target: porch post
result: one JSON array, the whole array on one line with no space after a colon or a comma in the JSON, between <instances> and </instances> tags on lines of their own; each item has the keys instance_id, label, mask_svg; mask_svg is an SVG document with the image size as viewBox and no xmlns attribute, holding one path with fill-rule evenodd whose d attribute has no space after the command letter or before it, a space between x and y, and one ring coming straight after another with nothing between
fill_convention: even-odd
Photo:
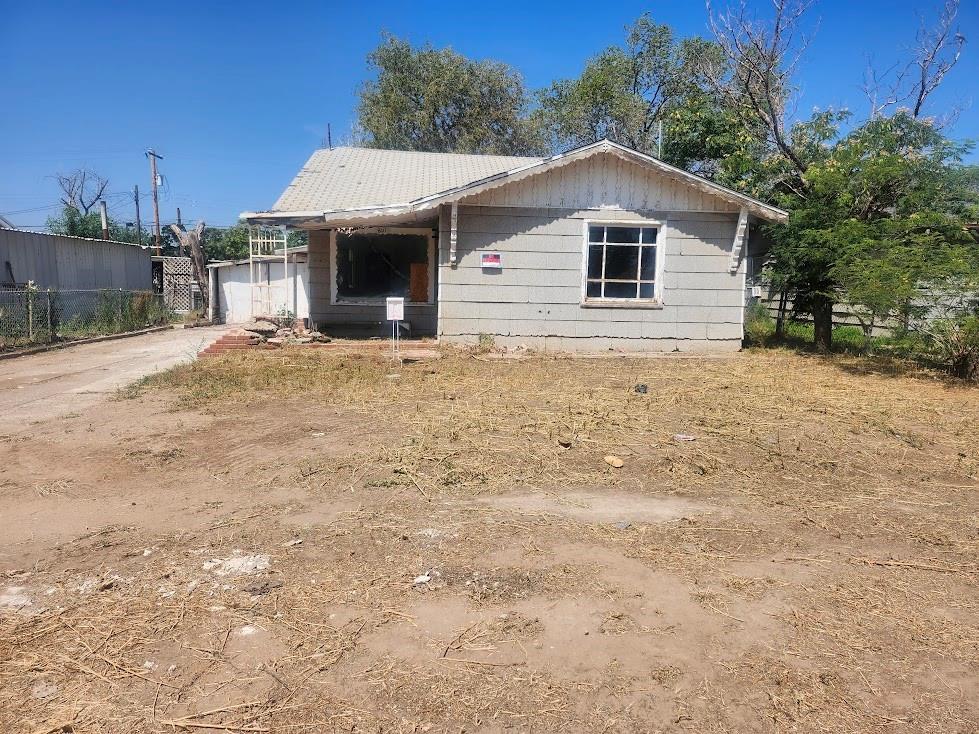
<instances>
[{"instance_id":1,"label":"porch post","mask_svg":"<svg viewBox=\"0 0 979 734\"><path fill-rule=\"evenodd\" d=\"M280 231L282 236L283 246L283 269L284 291L284 307L287 312L290 311L289 286L288 259L288 231L286 226L281 226ZM295 312L293 309L293 320L295 320Z\"/></svg>"},{"instance_id":2,"label":"porch post","mask_svg":"<svg viewBox=\"0 0 979 734\"><path fill-rule=\"evenodd\" d=\"M449 256L450 264L455 265L457 261L457 237L458 215L458 203L453 201L451 205L450 226L450 247Z\"/></svg>"}]
</instances>

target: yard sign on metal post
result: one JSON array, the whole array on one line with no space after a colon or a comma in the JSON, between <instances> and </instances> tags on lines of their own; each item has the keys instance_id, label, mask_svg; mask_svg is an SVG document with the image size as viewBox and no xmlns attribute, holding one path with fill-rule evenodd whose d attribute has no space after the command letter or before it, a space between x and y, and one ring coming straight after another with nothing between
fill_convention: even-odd
<instances>
[{"instance_id":1,"label":"yard sign on metal post","mask_svg":"<svg viewBox=\"0 0 979 734\"><path fill-rule=\"evenodd\" d=\"M393 359L400 360L400 347L399 330L400 321L404 319L404 297L386 297L386 305L387 319L392 322L392 355Z\"/></svg>"}]
</instances>

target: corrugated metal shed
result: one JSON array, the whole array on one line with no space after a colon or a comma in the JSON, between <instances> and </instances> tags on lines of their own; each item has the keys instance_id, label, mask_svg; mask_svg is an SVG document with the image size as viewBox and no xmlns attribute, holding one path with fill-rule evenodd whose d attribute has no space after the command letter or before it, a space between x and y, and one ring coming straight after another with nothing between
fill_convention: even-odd
<instances>
[{"instance_id":1,"label":"corrugated metal shed","mask_svg":"<svg viewBox=\"0 0 979 734\"><path fill-rule=\"evenodd\" d=\"M150 249L131 244L10 229L0 229L0 284L7 286L22 285L31 280L40 288L89 290L107 288L133 290L152 290L152 270Z\"/></svg>"}]
</instances>

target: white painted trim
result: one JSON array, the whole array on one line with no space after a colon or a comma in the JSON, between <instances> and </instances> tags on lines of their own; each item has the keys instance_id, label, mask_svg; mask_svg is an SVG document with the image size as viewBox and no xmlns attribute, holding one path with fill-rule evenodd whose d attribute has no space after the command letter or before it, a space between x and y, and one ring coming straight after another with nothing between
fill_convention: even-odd
<instances>
[{"instance_id":1,"label":"white painted trim","mask_svg":"<svg viewBox=\"0 0 979 734\"><path fill-rule=\"evenodd\" d=\"M729 273L736 274L739 262L748 242L749 226L748 210L744 207L741 207L736 225L729 266Z\"/></svg>"},{"instance_id":2,"label":"white painted trim","mask_svg":"<svg viewBox=\"0 0 979 734\"><path fill-rule=\"evenodd\" d=\"M451 204L450 227L450 242L449 259L450 265L455 265L457 261L458 223L458 202L454 200Z\"/></svg>"},{"instance_id":3,"label":"white painted trim","mask_svg":"<svg viewBox=\"0 0 979 734\"><path fill-rule=\"evenodd\" d=\"M337 259L336 236L336 230L331 228L329 242L329 261L328 276L330 284L330 301L331 305L337 304Z\"/></svg>"},{"instance_id":4,"label":"white painted trim","mask_svg":"<svg viewBox=\"0 0 979 734\"><path fill-rule=\"evenodd\" d=\"M630 220L584 219L582 231L582 249L580 306L589 308L612 307L661 308L664 304L664 282L666 247L666 220L654 219ZM610 227L618 226L656 228L656 266L654 280L654 298L638 298L634 299L622 298L587 298L588 230L591 225ZM642 242L635 247L641 248ZM641 258L637 266L641 266Z\"/></svg>"},{"instance_id":5,"label":"white painted trim","mask_svg":"<svg viewBox=\"0 0 979 734\"><path fill-rule=\"evenodd\" d=\"M745 313L747 305L747 297L746 282L748 267L748 257L741 258L740 266L741 270L741 284L742 302L740 312L740 316L741 338L743 343L745 336Z\"/></svg>"},{"instance_id":6,"label":"white painted trim","mask_svg":"<svg viewBox=\"0 0 979 734\"><path fill-rule=\"evenodd\" d=\"M613 212L639 213L644 212L679 212L689 214L706 214L731 216L736 213L728 209L698 209L694 210L676 209L665 206L632 207L614 206L598 206L582 207L571 205L562 206L548 205L537 205L531 206L511 204L500 204L477 202L461 202L462 206L469 208L538 210L561 212L571 211L596 213Z\"/></svg>"},{"instance_id":7,"label":"white painted trim","mask_svg":"<svg viewBox=\"0 0 979 734\"><path fill-rule=\"evenodd\" d=\"M435 269L436 285L436 342L440 342L443 334L443 319L442 298L441 255L440 251L443 246L443 236L442 217L444 209L440 207L437 211L438 215L436 223L436 229L438 233L436 248L435 259L436 265Z\"/></svg>"},{"instance_id":8,"label":"white painted trim","mask_svg":"<svg viewBox=\"0 0 979 734\"><path fill-rule=\"evenodd\" d=\"M436 295L435 282L437 275L438 260L435 245L435 240L432 228L380 227L366 227L357 229L357 233L400 234L421 235L427 236L428 267L429 271L428 286L428 300L423 303L406 301L406 307L417 306L430 306L436 303ZM337 255L336 229L330 229L329 254L330 304L346 306L355 305L372 306L385 304L385 297L357 299L357 300L342 298L338 296L336 283L338 270Z\"/></svg>"}]
</instances>

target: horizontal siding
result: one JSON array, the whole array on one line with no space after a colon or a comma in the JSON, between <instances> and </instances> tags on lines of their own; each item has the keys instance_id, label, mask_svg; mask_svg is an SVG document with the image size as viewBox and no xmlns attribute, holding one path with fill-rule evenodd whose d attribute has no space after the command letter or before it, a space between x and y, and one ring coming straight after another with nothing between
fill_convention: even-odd
<instances>
[{"instance_id":1,"label":"horizontal siding","mask_svg":"<svg viewBox=\"0 0 979 734\"><path fill-rule=\"evenodd\" d=\"M439 262L440 335L448 341L477 339L481 333L514 340L533 341L555 350L561 344L590 349L599 342L615 349L646 344L649 350L697 349L713 341L740 344L744 297L742 272L728 273L736 220L735 214L711 212L553 209L476 206L460 206L456 267L449 265L447 208L442 210ZM662 308L582 307L581 298L583 235L586 220L666 222L658 241L665 253ZM485 271L478 266L481 252L501 252L503 268Z\"/></svg>"},{"instance_id":2,"label":"horizontal siding","mask_svg":"<svg viewBox=\"0 0 979 734\"><path fill-rule=\"evenodd\" d=\"M631 323L662 322L660 314L667 309L644 309L638 321L635 314L639 309L605 308L583 308L578 304L486 303L470 303L461 318L483 319L500 321L519 320L547 320L553 322L592 322L602 324L621 322ZM740 323L741 307L711 307L699 306L671 306L671 321L677 323Z\"/></svg>"},{"instance_id":3,"label":"horizontal siding","mask_svg":"<svg viewBox=\"0 0 979 734\"><path fill-rule=\"evenodd\" d=\"M579 338L584 337L612 337L628 339L657 339L668 338L681 340L714 338L723 339L741 339L740 321L726 323L710 322L681 323L668 321L632 322L628 321L608 322L584 321L558 321L550 319L465 319L443 318L442 325L443 333L448 334L477 336L481 334L508 336L530 337L542 335Z\"/></svg>"},{"instance_id":4,"label":"horizontal siding","mask_svg":"<svg viewBox=\"0 0 979 734\"><path fill-rule=\"evenodd\" d=\"M479 285L456 284L443 282L441 286L441 297L445 314L449 316L450 304L458 304L462 307L472 303L508 303L581 304L580 275L576 284L551 286L543 285L530 286L490 283ZM744 296L740 288L732 288L723 290L710 288L665 287L664 296L664 308L610 306L605 309L630 313L634 319L641 320L641 314L660 312L675 306L708 306L743 307ZM439 271L443 278L450 269L444 268ZM739 283L739 278L731 277ZM596 309L600 306L589 306Z\"/></svg>"},{"instance_id":5,"label":"horizontal siding","mask_svg":"<svg viewBox=\"0 0 979 734\"><path fill-rule=\"evenodd\" d=\"M611 337L573 338L548 336L518 337L495 335L494 344L498 347L513 348L524 348L547 352L568 352L601 354L611 352L634 353L667 353L675 351L701 353L736 352L741 348L741 338L733 339L692 340L616 338ZM443 342L448 343L475 345L478 341L478 336L446 334L439 339Z\"/></svg>"},{"instance_id":6,"label":"horizontal siding","mask_svg":"<svg viewBox=\"0 0 979 734\"><path fill-rule=\"evenodd\" d=\"M463 203L502 207L563 208L595 209L612 207L646 210L679 210L701 212L737 212L737 206L662 173L626 160L612 153L604 153L557 167L545 175L529 177L521 181L497 187L465 199Z\"/></svg>"}]
</instances>

